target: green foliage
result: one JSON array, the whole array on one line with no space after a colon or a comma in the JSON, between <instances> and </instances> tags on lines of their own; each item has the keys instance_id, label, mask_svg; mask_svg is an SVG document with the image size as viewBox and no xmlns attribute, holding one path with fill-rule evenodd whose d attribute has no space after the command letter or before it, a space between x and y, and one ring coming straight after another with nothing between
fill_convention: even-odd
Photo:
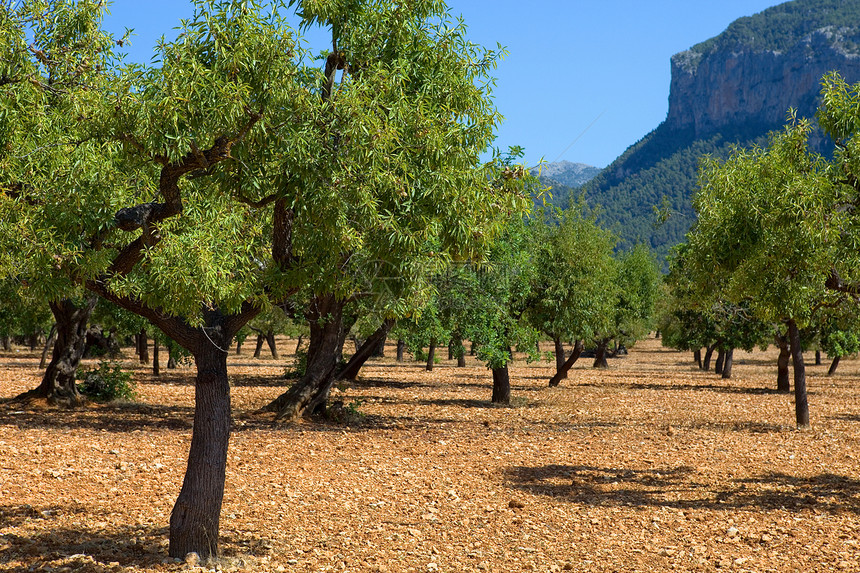
<instances>
[{"instance_id":1,"label":"green foliage","mask_svg":"<svg viewBox=\"0 0 860 573\"><path fill-rule=\"evenodd\" d=\"M545 221L535 220L530 226L535 254L535 271L527 316L532 325L547 336L569 342L593 339L597 333L608 330L617 300L615 280L616 267L612 255L616 240L614 235L598 226L593 215L588 213L582 204L574 204L568 210L551 212Z\"/></svg>"},{"instance_id":2,"label":"green foliage","mask_svg":"<svg viewBox=\"0 0 860 573\"><path fill-rule=\"evenodd\" d=\"M720 35L693 47L690 51L700 54L721 50L730 50L752 49L758 51L787 51L813 32L828 27L838 28L845 39L847 49L857 53L857 45L860 40L860 28L856 24L860 19L860 3L856 0L796 0L772 7L758 14L736 20Z\"/></svg>"},{"instance_id":3,"label":"green foliage","mask_svg":"<svg viewBox=\"0 0 860 573\"><path fill-rule=\"evenodd\" d=\"M90 399L100 402L108 402L116 400L131 401L137 399L136 386L132 379L132 373L123 371L119 363L111 361L100 361L97 368L79 370L77 376L81 381L78 385L79 391Z\"/></svg>"},{"instance_id":4,"label":"green foliage","mask_svg":"<svg viewBox=\"0 0 860 573\"><path fill-rule=\"evenodd\" d=\"M304 376L307 370L308 356L307 349L301 347L295 354L295 356L293 364L285 370L284 377L290 379L299 379Z\"/></svg>"}]
</instances>

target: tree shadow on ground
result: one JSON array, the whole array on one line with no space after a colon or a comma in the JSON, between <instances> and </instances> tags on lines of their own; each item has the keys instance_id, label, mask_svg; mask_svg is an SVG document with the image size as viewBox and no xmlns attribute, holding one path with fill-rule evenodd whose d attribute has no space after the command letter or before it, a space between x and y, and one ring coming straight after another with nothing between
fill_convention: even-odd
<instances>
[{"instance_id":1,"label":"tree shadow on ground","mask_svg":"<svg viewBox=\"0 0 860 573\"><path fill-rule=\"evenodd\" d=\"M665 469L655 468L598 467L594 466L554 464L534 467L516 466L507 469L504 476L508 487L535 495L552 497L583 505L654 507L688 510L700 509L732 511L742 510L809 509L831 513L848 512L860 514L860 481L848 477L826 473L810 477L800 477L772 471L752 478L724 480L718 484L704 483L696 469L686 466Z\"/></svg>"},{"instance_id":2,"label":"tree shadow on ground","mask_svg":"<svg viewBox=\"0 0 860 573\"><path fill-rule=\"evenodd\" d=\"M775 395L782 394L775 389L742 387L725 384L704 383L698 384L655 383L637 382L623 382L606 381L602 382L585 382L576 385L582 387L615 388L630 390L688 391L724 393L729 394L766 395Z\"/></svg>"},{"instance_id":3,"label":"tree shadow on ground","mask_svg":"<svg viewBox=\"0 0 860 573\"><path fill-rule=\"evenodd\" d=\"M70 429L124 433L138 430L145 431L191 431L193 424L194 408L190 406L173 406L155 405L136 402L114 403L74 409L47 408L7 411L0 410L0 427L15 427L19 429L42 428L64 430ZM234 419L243 420L243 424L234 424L233 432L262 429L271 429L273 421L249 416L241 411L234 411Z\"/></svg>"},{"instance_id":4,"label":"tree shadow on ground","mask_svg":"<svg viewBox=\"0 0 860 573\"><path fill-rule=\"evenodd\" d=\"M35 530L26 534L14 531L5 533L2 540L8 545L0 550L0 569L16 570L23 565L24 570L63 570L98 573L117 570L117 565L132 570L144 569L155 570L178 567L167 555L168 528L152 526L112 525L97 530L91 526L70 527L55 524L57 517L72 514L89 514L90 510L83 507L58 507L35 508L29 505L0 505L0 528L17 528L23 525ZM258 563L257 558L271 552L271 543L257 538L240 538L233 534L222 532L220 540L221 557L217 563L219 571L222 565L228 569L253 570Z\"/></svg>"},{"instance_id":5,"label":"tree shadow on ground","mask_svg":"<svg viewBox=\"0 0 860 573\"><path fill-rule=\"evenodd\" d=\"M100 573L115 568L116 563L123 567L152 569L163 565L167 556L162 544L166 536L166 528L114 526L104 530L95 531L85 526L79 528L51 527L51 517L42 517L41 512L37 512L38 517L29 516L26 520L44 520L38 530L28 535L8 531L3 538L10 545L0 552L0 565L22 564L30 570L52 570L56 567L64 567L68 570ZM19 511L11 507L11 512Z\"/></svg>"}]
</instances>

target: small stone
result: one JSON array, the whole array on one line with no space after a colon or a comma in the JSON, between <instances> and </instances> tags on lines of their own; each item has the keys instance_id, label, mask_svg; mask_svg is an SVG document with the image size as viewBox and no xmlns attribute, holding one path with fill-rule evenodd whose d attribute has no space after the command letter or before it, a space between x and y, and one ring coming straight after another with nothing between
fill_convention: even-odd
<instances>
[{"instance_id":1,"label":"small stone","mask_svg":"<svg viewBox=\"0 0 860 573\"><path fill-rule=\"evenodd\" d=\"M184 560L185 564L190 567L197 567L200 561L199 555L195 552L190 552L185 555Z\"/></svg>"},{"instance_id":2,"label":"small stone","mask_svg":"<svg viewBox=\"0 0 860 573\"><path fill-rule=\"evenodd\" d=\"M739 566L740 566L746 563L749 559L745 557L741 557L734 560L734 565Z\"/></svg>"},{"instance_id":3,"label":"small stone","mask_svg":"<svg viewBox=\"0 0 860 573\"><path fill-rule=\"evenodd\" d=\"M847 561L840 561L837 566L841 569L847 569L851 568L851 563Z\"/></svg>"},{"instance_id":4,"label":"small stone","mask_svg":"<svg viewBox=\"0 0 860 573\"><path fill-rule=\"evenodd\" d=\"M727 536L730 538L734 538L738 536L739 532L739 531L736 527L732 526L727 531Z\"/></svg>"},{"instance_id":5,"label":"small stone","mask_svg":"<svg viewBox=\"0 0 860 573\"><path fill-rule=\"evenodd\" d=\"M510 500L508 506L513 509L521 509L525 507L525 505L522 501L516 500Z\"/></svg>"},{"instance_id":6,"label":"small stone","mask_svg":"<svg viewBox=\"0 0 860 573\"><path fill-rule=\"evenodd\" d=\"M760 539L762 543L767 543L772 542L773 538L770 534L766 533L763 533Z\"/></svg>"}]
</instances>

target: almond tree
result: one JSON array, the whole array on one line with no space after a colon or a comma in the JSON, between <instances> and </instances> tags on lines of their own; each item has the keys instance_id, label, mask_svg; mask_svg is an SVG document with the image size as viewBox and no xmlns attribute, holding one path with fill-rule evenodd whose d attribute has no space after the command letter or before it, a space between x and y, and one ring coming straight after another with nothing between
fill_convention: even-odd
<instances>
[{"instance_id":1,"label":"almond tree","mask_svg":"<svg viewBox=\"0 0 860 573\"><path fill-rule=\"evenodd\" d=\"M293 297L307 301L311 332L308 373L276 408L281 418L290 418L325 400L332 380L334 343L345 303L394 286L406 310L424 277L411 271L447 262L453 254L482 253L504 214L519 211L525 202L505 180L493 185L479 161L500 118L488 97L496 55L466 41L464 24L451 22L441 1L419 0L406 6L375 2L292 2L305 26L330 26L334 39L320 70L314 66L280 13L288 10L284 3L261 4L252 0L195 0L195 16L183 23L177 40L158 45L157 66L123 65L112 53L118 41L100 30L102 1L35 0L0 9L0 108L6 145L0 153L0 232L5 268L54 301L82 288L147 319L193 355L197 368L193 433L185 480L170 519L170 556L216 554L231 418L226 356L235 333L263 309ZM437 252L423 249L432 240L441 245Z\"/></svg>"},{"instance_id":2,"label":"almond tree","mask_svg":"<svg viewBox=\"0 0 860 573\"><path fill-rule=\"evenodd\" d=\"M736 149L725 162L708 161L702 171L701 186L694 203L700 219L688 236L690 271L704 290L712 290L724 301L746 307L759 320L786 325L794 370L795 411L798 428L810 425L800 330L810 321L814 308L825 299L825 283L833 263L837 235L829 224L832 187L827 179L824 160L806 150L811 124L804 120L793 120L783 131L772 135L767 148Z\"/></svg>"}]
</instances>

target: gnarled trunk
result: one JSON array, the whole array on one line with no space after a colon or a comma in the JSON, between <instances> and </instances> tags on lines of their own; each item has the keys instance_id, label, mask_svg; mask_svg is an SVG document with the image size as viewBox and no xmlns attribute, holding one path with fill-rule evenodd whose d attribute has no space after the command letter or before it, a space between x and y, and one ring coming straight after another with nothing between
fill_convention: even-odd
<instances>
[{"instance_id":1,"label":"gnarled trunk","mask_svg":"<svg viewBox=\"0 0 860 573\"><path fill-rule=\"evenodd\" d=\"M608 368L607 357L607 347L610 340L599 340L597 344L595 352L595 359L593 365L594 368Z\"/></svg>"},{"instance_id":2,"label":"gnarled trunk","mask_svg":"<svg viewBox=\"0 0 860 573\"><path fill-rule=\"evenodd\" d=\"M841 356L836 355L838 356L834 356L831 363L827 373L827 376L832 376L836 371L840 362L841 358Z\"/></svg>"},{"instance_id":3,"label":"gnarled trunk","mask_svg":"<svg viewBox=\"0 0 860 573\"><path fill-rule=\"evenodd\" d=\"M307 315L310 326L310 345L308 351L307 367L305 375L295 383L284 393L260 410L260 412L276 412L276 420L291 421L305 414L312 414L325 405L332 384L335 378L335 369L338 363L337 357L344 339L342 335L344 302L337 300L332 294L314 298Z\"/></svg>"},{"instance_id":4,"label":"gnarled trunk","mask_svg":"<svg viewBox=\"0 0 860 573\"><path fill-rule=\"evenodd\" d=\"M726 351L721 347L718 350L718 355L716 360L714 372L718 375L722 375Z\"/></svg>"},{"instance_id":5,"label":"gnarled trunk","mask_svg":"<svg viewBox=\"0 0 860 573\"><path fill-rule=\"evenodd\" d=\"M492 369L493 382L492 403L509 404L511 391L509 373L507 364L504 367Z\"/></svg>"},{"instance_id":6,"label":"gnarled trunk","mask_svg":"<svg viewBox=\"0 0 860 573\"><path fill-rule=\"evenodd\" d=\"M434 366L435 358L435 354L437 343L435 338L431 338L428 350L426 365L425 369L428 371L432 371Z\"/></svg>"},{"instance_id":7,"label":"gnarled trunk","mask_svg":"<svg viewBox=\"0 0 860 573\"><path fill-rule=\"evenodd\" d=\"M557 372L549 381L549 386L551 387L558 386L561 380L567 378L569 371L578 359L583 351L584 344L582 340L577 340L575 343L574 348L569 358L561 363L561 367L557 366ZM558 365L558 355L556 359Z\"/></svg>"},{"instance_id":8,"label":"gnarled trunk","mask_svg":"<svg viewBox=\"0 0 860 573\"><path fill-rule=\"evenodd\" d=\"M396 362L403 362L404 359L405 341L398 338L396 346Z\"/></svg>"},{"instance_id":9,"label":"gnarled trunk","mask_svg":"<svg viewBox=\"0 0 860 573\"><path fill-rule=\"evenodd\" d=\"M14 398L14 402L24 402L34 399L46 399L50 404L74 407L83 404L84 399L78 391L75 378L77 369L84 352L86 344L87 323L98 298L92 295L79 306L69 299L51 302L50 307L55 318L57 331L51 359L47 367L39 386Z\"/></svg>"},{"instance_id":10,"label":"gnarled trunk","mask_svg":"<svg viewBox=\"0 0 860 573\"><path fill-rule=\"evenodd\" d=\"M805 366L803 358L799 330L793 319L788 321L788 330L789 342L793 364L795 396L795 403L796 423L798 428L809 428L809 413L805 372Z\"/></svg>"},{"instance_id":11,"label":"gnarled trunk","mask_svg":"<svg viewBox=\"0 0 860 573\"><path fill-rule=\"evenodd\" d=\"M556 371L557 373L561 371L564 365L565 361L565 353L563 343L559 337L554 337L553 339L555 359L556 363Z\"/></svg>"},{"instance_id":12,"label":"gnarled trunk","mask_svg":"<svg viewBox=\"0 0 860 573\"><path fill-rule=\"evenodd\" d=\"M261 356L262 349L265 342L265 338L264 334L260 333L257 336L255 350L253 356L255 359L259 359Z\"/></svg>"},{"instance_id":13,"label":"gnarled trunk","mask_svg":"<svg viewBox=\"0 0 860 573\"><path fill-rule=\"evenodd\" d=\"M733 355L734 349L730 348L725 351L721 374L723 379L729 379L731 378L733 362Z\"/></svg>"},{"instance_id":14,"label":"gnarled trunk","mask_svg":"<svg viewBox=\"0 0 860 573\"><path fill-rule=\"evenodd\" d=\"M717 346L717 343L714 343L713 345L706 347L705 355L703 360L702 369L706 372L710 370L710 366L713 353Z\"/></svg>"},{"instance_id":15,"label":"gnarled trunk","mask_svg":"<svg viewBox=\"0 0 860 573\"><path fill-rule=\"evenodd\" d=\"M703 365L701 348L698 348L693 351L693 359L694 361L697 365L700 370L702 369Z\"/></svg>"},{"instance_id":16,"label":"gnarled trunk","mask_svg":"<svg viewBox=\"0 0 860 573\"><path fill-rule=\"evenodd\" d=\"M53 347L55 343L57 335L57 327L56 322L52 327L41 356L39 368L40 370L46 368L47 364L47 357L49 352Z\"/></svg>"},{"instance_id":17,"label":"gnarled trunk","mask_svg":"<svg viewBox=\"0 0 860 573\"><path fill-rule=\"evenodd\" d=\"M346 380L355 380L361 368L366 362L370 358L376 355L380 340L384 343L387 335L394 323L394 319L386 319L378 329L366 339L349 361L342 371L338 374L338 378Z\"/></svg>"},{"instance_id":18,"label":"gnarled trunk","mask_svg":"<svg viewBox=\"0 0 860 573\"><path fill-rule=\"evenodd\" d=\"M777 391L781 393L790 393L791 387L789 376L789 363L791 358L791 354L787 335L776 335L776 342L780 350L777 360Z\"/></svg>"},{"instance_id":19,"label":"gnarled trunk","mask_svg":"<svg viewBox=\"0 0 860 573\"><path fill-rule=\"evenodd\" d=\"M227 374L226 350L231 339L223 337L223 330L214 329L207 325L207 334L212 341L202 341L194 355L197 371L195 390L195 406L192 437L186 471L181 490L170 516L169 556L182 559L188 552L196 552L202 558L218 555L219 525L225 482L227 453L232 422L231 415L230 389Z\"/></svg>"},{"instance_id":20,"label":"gnarled trunk","mask_svg":"<svg viewBox=\"0 0 860 573\"><path fill-rule=\"evenodd\" d=\"M154 337L153 342L153 375L157 377L160 376L160 352L158 339Z\"/></svg>"},{"instance_id":21,"label":"gnarled trunk","mask_svg":"<svg viewBox=\"0 0 860 573\"><path fill-rule=\"evenodd\" d=\"M271 352L273 359L279 359L275 338L275 334L272 328L268 330L265 336L266 340Z\"/></svg>"}]
</instances>

